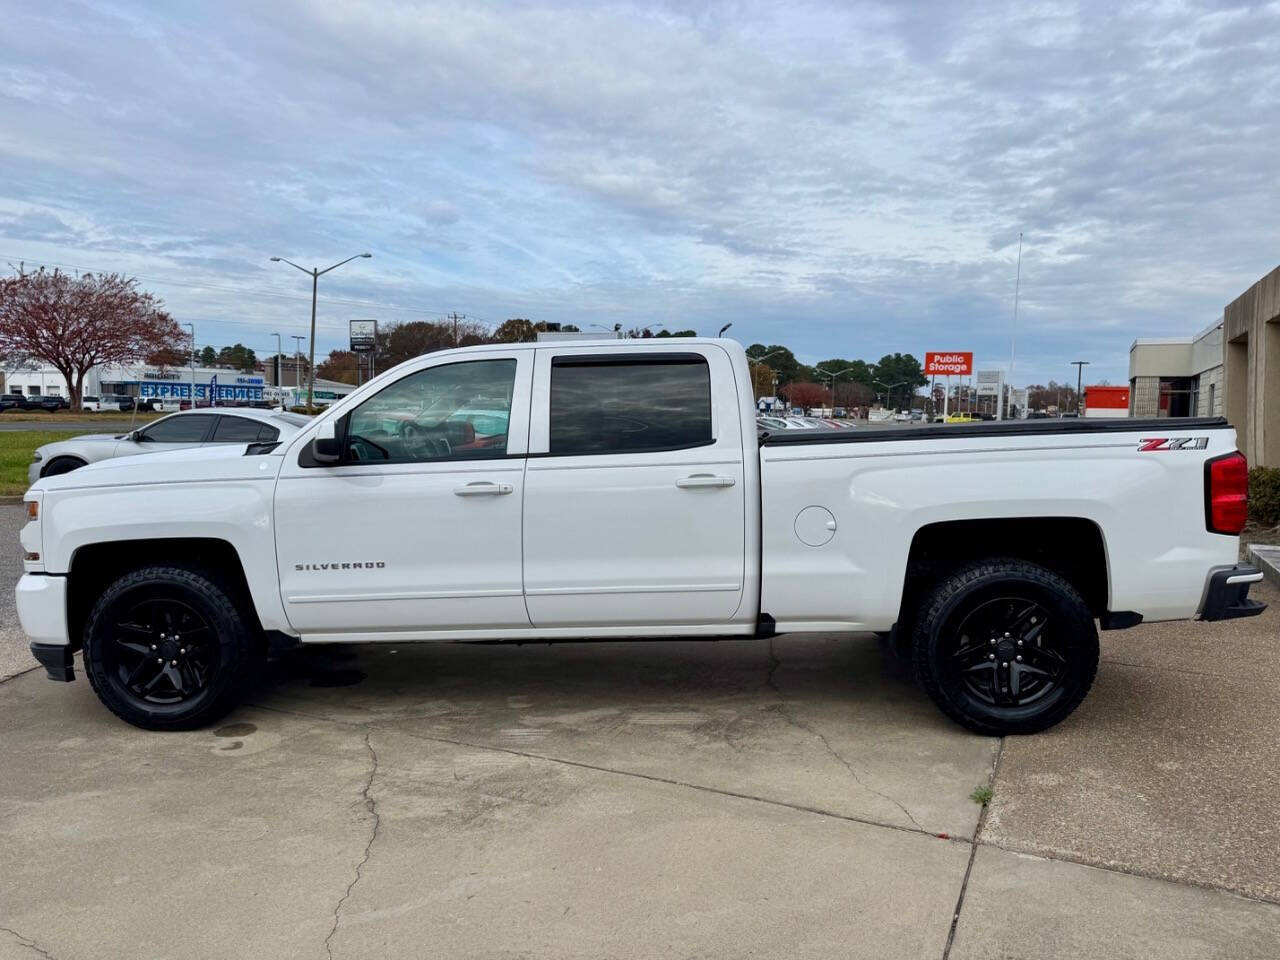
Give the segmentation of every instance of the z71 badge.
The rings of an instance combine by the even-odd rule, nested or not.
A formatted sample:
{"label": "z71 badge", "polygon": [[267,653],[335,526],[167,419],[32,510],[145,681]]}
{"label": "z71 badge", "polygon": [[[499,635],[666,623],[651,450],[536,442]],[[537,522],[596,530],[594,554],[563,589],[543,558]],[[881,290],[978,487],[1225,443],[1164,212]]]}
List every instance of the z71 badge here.
{"label": "z71 badge", "polygon": [[1158,452],[1178,450],[1203,450],[1208,448],[1209,437],[1183,437],[1181,438],[1146,438],[1139,441],[1138,452]]}

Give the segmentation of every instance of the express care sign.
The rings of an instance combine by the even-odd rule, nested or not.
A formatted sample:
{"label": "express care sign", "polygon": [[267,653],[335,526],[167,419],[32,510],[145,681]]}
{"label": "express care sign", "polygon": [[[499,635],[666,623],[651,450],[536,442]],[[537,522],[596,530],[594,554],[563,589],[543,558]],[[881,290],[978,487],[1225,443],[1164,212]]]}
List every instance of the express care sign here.
{"label": "express care sign", "polygon": [[970,375],[973,371],[973,352],[926,352],[924,371],[926,375],[948,376],[955,375]]}

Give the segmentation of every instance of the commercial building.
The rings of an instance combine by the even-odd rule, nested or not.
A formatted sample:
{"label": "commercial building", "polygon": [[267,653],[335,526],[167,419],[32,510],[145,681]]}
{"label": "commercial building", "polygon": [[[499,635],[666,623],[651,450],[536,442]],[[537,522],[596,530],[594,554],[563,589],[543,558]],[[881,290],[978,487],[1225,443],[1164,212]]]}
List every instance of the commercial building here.
{"label": "commercial building", "polygon": [[1280,267],[1275,268],[1225,307],[1223,317],[1194,337],[1179,339],[1137,340],[1131,345],[1129,371],[1133,417],[1225,416],[1237,430],[1238,444],[1252,465],[1280,467]]}
{"label": "commercial building", "polygon": [[[147,365],[103,365],[91,369],[85,377],[83,393],[88,396],[119,395],[148,398],[191,400],[193,381],[197,403],[213,399],[220,404],[242,403],[296,406],[305,404],[307,391],[305,375],[299,388],[287,380],[281,388],[273,387],[270,373],[199,367],[158,367]],[[55,395],[69,398],[70,392],[62,375],[52,367],[31,367],[3,370],[5,392],[30,396]],[[356,390],[355,385],[316,378],[314,399],[318,406],[326,406]]]}
{"label": "commercial building", "polygon": [[[193,387],[197,401],[213,398],[219,403],[263,402],[265,380],[262,373],[221,368],[162,367],[140,364],[136,365],[102,365],[89,369],[82,389],[86,396],[126,395],[134,397],[191,400]],[[5,370],[5,392],[31,396],[48,395],[70,396],[69,388],[61,373],[51,367],[30,367]]]}
{"label": "commercial building", "polygon": [[1194,336],[1181,338],[1135,340],[1130,349],[1129,372],[1129,409],[1132,416],[1142,418],[1200,416],[1215,416],[1223,414],[1223,322],[1219,319]]}
{"label": "commercial building", "polygon": [[1237,430],[1239,446],[1252,465],[1280,468],[1280,267],[1276,267],[1229,304],[1224,310],[1225,372],[1223,391],[1225,395],[1225,414]]}

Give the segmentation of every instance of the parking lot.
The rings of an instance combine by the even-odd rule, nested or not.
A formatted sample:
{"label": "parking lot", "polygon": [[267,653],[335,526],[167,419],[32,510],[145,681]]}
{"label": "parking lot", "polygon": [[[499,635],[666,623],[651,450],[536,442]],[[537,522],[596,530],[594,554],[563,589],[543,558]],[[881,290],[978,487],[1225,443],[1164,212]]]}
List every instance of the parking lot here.
{"label": "parking lot", "polygon": [[[182,734],[145,733],[122,724],[98,704],[82,675],[72,684],[49,683],[31,664],[11,611],[20,506],[4,505],[0,713],[6,775],[0,778],[0,957],[162,957],[1048,957],[1280,957],[1280,676],[1280,609],[1248,621],[1151,625],[1103,636],[1104,661],[1093,694],[1070,720],[1041,736],[995,740],[974,736],[946,721],[872,636],[782,637],[773,641],[588,643],[514,646],[437,645],[307,650],[277,664],[251,702],[214,729]],[[994,797],[985,811],[970,795],[988,785]],[[1253,595],[1277,605],[1280,593],[1264,584]]]}

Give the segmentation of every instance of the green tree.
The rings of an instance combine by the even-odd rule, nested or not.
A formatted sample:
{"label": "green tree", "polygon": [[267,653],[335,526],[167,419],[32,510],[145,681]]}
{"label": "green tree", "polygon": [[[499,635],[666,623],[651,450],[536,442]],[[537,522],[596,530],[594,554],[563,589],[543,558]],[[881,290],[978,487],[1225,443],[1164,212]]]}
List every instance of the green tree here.
{"label": "green tree", "polygon": [[790,349],[778,344],[766,345],[756,343],[747,348],[747,356],[765,363],[777,374],[780,383],[784,384],[806,379],[804,374],[808,370],[796,358]]}
{"label": "green tree", "polygon": [[215,360],[216,365],[239,370],[252,370],[256,368],[257,360],[254,350],[237,343],[230,347],[223,347],[218,353]]}
{"label": "green tree", "polygon": [[696,337],[697,333],[695,330],[687,329],[676,331],[669,331],[664,329],[656,334],[656,338],[683,337]]}
{"label": "green tree", "polygon": [[537,339],[538,326],[526,318],[511,318],[506,320],[496,328],[491,338],[494,343],[505,343],[531,342]]}
{"label": "green tree", "polygon": [[348,350],[332,350],[326,359],[316,365],[316,374],[319,379],[323,379],[355,385],[358,381],[358,359],[355,353]]}
{"label": "green tree", "polygon": [[199,360],[200,364],[206,367],[212,367],[217,361],[217,353],[212,346],[207,345],[199,352]]}

